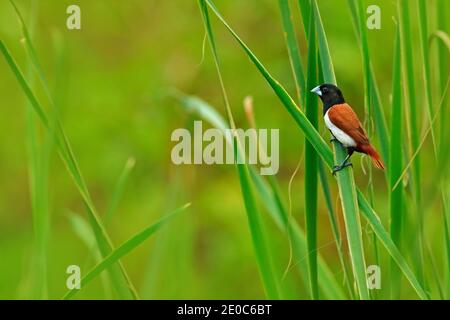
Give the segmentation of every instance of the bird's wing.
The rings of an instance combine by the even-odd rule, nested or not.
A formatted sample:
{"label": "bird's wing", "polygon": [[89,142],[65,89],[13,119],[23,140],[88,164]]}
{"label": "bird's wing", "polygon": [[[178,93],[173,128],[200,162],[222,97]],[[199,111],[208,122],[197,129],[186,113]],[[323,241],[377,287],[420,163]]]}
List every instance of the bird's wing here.
{"label": "bird's wing", "polygon": [[364,130],[358,117],[351,107],[347,103],[335,105],[328,110],[328,116],[331,122],[337,127],[343,131],[347,134],[359,145],[369,144],[369,140]]}

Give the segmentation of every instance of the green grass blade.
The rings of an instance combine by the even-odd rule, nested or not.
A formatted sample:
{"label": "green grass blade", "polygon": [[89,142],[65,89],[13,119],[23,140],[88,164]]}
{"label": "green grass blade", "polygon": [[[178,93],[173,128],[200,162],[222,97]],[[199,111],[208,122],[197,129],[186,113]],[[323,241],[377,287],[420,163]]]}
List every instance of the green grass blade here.
{"label": "green grass blade", "polygon": [[[429,48],[428,41],[429,37],[428,24],[428,12],[427,8],[426,1],[422,0],[417,0],[417,6],[419,18],[419,33],[421,54],[423,71],[424,89],[426,99],[428,120],[430,125],[431,125],[431,120],[434,113],[433,107],[431,75],[430,60]],[[431,126],[431,135],[433,145],[433,149],[436,159],[437,157],[437,148],[435,135],[435,131],[433,126]]]}
{"label": "green grass blade", "polygon": [[[112,244],[97,214],[82,176],[70,147],[69,142],[60,123],[57,119],[57,115],[55,111],[55,116],[57,123],[58,131],[49,122],[48,117],[38,101],[13,58],[1,39],[0,41],[0,50],[9,66],[16,78],[38,117],[42,123],[54,140],[58,148],[61,157],[76,185],[86,206],[87,212],[89,216],[89,220],[96,235],[99,247],[101,252],[105,257],[112,249]],[[116,285],[116,289],[121,297],[132,297],[137,298],[137,294],[121,263],[119,262],[120,271],[114,268],[111,271],[113,281]],[[28,38],[26,43],[32,43]],[[31,60],[36,62],[36,59]]]}
{"label": "green grass blade", "polygon": [[[26,101],[26,140],[28,160],[29,183],[35,242],[36,253],[34,259],[32,267],[33,271],[33,292],[32,297],[36,299],[48,299],[47,276],[47,258],[48,244],[50,233],[48,201],[48,169],[51,151],[51,139],[44,139],[43,143],[39,146],[38,132],[36,127],[34,114],[32,106]],[[35,27],[38,8],[38,1],[32,0],[30,6],[30,24]],[[27,58],[27,78],[31,86],[34,82],[32,62]]]}
{"label": "green grass blade", "polygon": [[[419,143],[419,131],[417,125],[417,104],[415,92],[415,78],[414,69],[413,50],[410,24],[409,5],[409,0],[398,0],[398,8],[400,23],[400,35],[402,55],[404,58],[405,71],[404,86],[408,98],[409,112],[409,132],[411,144],[411,150],[417,150]],[[413,164],[414,187],[416,200],[418,204],[420,203],[421,195],[420,157],[416,157]]]}
{"label": "green grass blade", "polygon": [[347,265],[345,258],[345,253],[343,249],[342,236],[339,227],[335,212],[333,206],[332,200],[331,193],[328,182],[327,173],[324,168],[322,160],[319,160],[318,166],[319,168],[319,175],[326,206],[334,239],[336,245],[341,267],[344,273],[344,281],[346,285],[351,298],[354,299],[354,292],[352,284],[350,283],[352,276]]}
{"label": "green grass blade", "polygon": [[[447,48],[444,43],[438,43],[438,53],[437,57],[438,61],[438,80],[439,92],[441,96],[444,92],[448,75],[449,65],[449,60],[448,53],[446,49],[450,48],[450,38],[447,43]],[[447,0],[438,0],[436,2],[437,24],[438,31],[436,32],[443,33],[448,32],[448,20],[447,13],[449,8]],[[439,142],[439,147],[438,149],[441,154],[443,146],[447,142],[445,138],[446,128],[446,110],[443,110],[440,121]],[[446,105],[447,100],[444,100],[444,105]],[[443,158],[440,155],[439,159]]]}
{"label": "green grass blade", "polygon": [[[403,118],[402,97],[401,74],[401,58],[399,32],[396,37],[394,57],[393,68],[392,110],[391,121],[391,138],[390,161],[391,167],[389,171],[390,199],[390,234],[392,239],[396,246],[400,246],[403,209],[403,189],[400,187],[394,189],[395,184],[402,173],[403,164],[402,155],[402,149],[397,146],[403,145]],[[400,276],[397,265],[391,264],[390,277],[391,275],[391,286],[392,290],[397,290],[400,286]],[[399,296],[398,292],[393,296]]]}
{"label": "green grass blade", "polygon": [[[405,67],[404,77],[404,89],[408,97],[407,104],[409,107],[409,139],[411,143],[412,152],[419,149],[419,129],[417,124],[418,118],[416,90],[416,85],[414,69],[415,64],[413,54],[414,50],[410,20],[409,0],[398,0],[398,7],[399,17],[401,50]],[[422,203],[421,161],[420,153],[415,158],[412,165],[413,177],[413,187],[416,205],[415,205],[419,231],[416,244],[411,249],[416,252],[415,266],[420,282],[424,283],[423,260],[423,238],[422,211],[419,209]]]}
{"label": "green grass blade", "polygon": [[[74,232],[80,239],[85,245],[92,254],[96,264],[102,262],[102,256],[96,244],[96,238],[88,221],[80,215],[73,213],[69,213],[68,218]],[[113,299],[113,292],[110,281],[109,274],[103,273],[101,277],[106,299]],[[88,262],[91,256],[86,257],[86,262]],[[85,269],[82,265],[82,270]]]}
{"label": "green grass blade", "polygon": [[[219,19],[233,36],[240,45],[257,68],[280,99],[283,105],[288,111],[302,130],[306,137],[308,137],[310,142],[315,148],[317,152],[322,158],[330,169],[333,165],[333,153],[319,134],[310,123],[292,99],[278,81],[274,79],[263,65],[225,20],[210,0],[205,0]],[[362,193],[358,191],[358,202],[364,215],[378,236],[380,240],[391,255],[395,255],[395,259],[402,271],[407,277],[420,297],[425,298],[427,297],[420,285],[418,287],[416,279],[410,270],[405,260],[399,252],[381,223],[378,217],[367,201]],[[328,79],[333,78],[334,72],[331,68],[331,71],[326,73]],[[331,61],[322,62],[322,65],[330,66]],[[321,33],[321,28],[317,28],[319,37]],[[339,158],[343,159],[343,151]],[[319,52],[320,50],[320,42],[319,44]]]}
{"label": "green grass blade", "polygon": [[134,158],[129,158],[126,163],[118,180],[114,189],[114,191],[107,209],[104,220],[106,223],[111,220],[113,216],[117,209],[120,200],[125,190],[127,181],[128,181],[130,174],[134,167],[135,163]]}
{"label": "green grass blade", "polygon": [[309,28],[310,22],[311,16],[310,18],[311,6],[311,0],[298,0],[300,11],[302,18],[305,34],[307,39],[309,39]]}
{"label": "green grass blade", "polygon": [[444,260],[446,283],[446,289],[445,296],[446,294],[446,299],[450,299],[450,271],[448,267],[450,264],[450,229],[449,224],[450,226],[449,220],[450,222],[450,212],[448,209],[447,201],[448,199],[445,194],[446,193],[442,192],[443,206],[443,215],[444,235],[445,253],[446,259]]}
{"label": "green grass blade", "polygon": [[269,299],[280,299],[279,289],[279,285],[275,279],[272,263],[265,252],[267,249],[267,241],[261,228],[262,224],[259,211],[258,211],[249,180],[248,169],[246,165],[242,164],[237,164],[240,183],[248,218],[250,228],[255,249],[256,258],[260,267],[260,271],[265,287],[266,294]]}
{"label": "green grass blade", "polygon": [[380,222],[378,217],[360,191],[358,191],[358,202],[361,209],[361,212],[370,224],[373,230],[382,244],[383,244],[386,249],[397,264],[416,292],[421,299],[427,300],[428,296],[423,288],[408,265],[406,261],[391,238],[388,232],[385,230]]}
{"label": "green grass blade", "polygon": [[299,47],[297,42],[297,38],[295,30],[292,19],[293,19],[291,10],[289,4],[289,0],[279,0],[279,6],[280,8],[283,26],[290,62],[294,76],[296,86],[299,99],[299,101],[304,101],[304,97],[306,93],[306,88],[305,77],[302,65]]}
{"label": "green grass blade", "polygon": [[[170,221],[180,213],[190,206],[190,204],[187,204],[167,215],[152,225],[146,228],[125,242],[114,250],[109,254],[99,263],[81,279],[81,287],[83,288],[90,282],[94,279],[103,271],[113,265],[123,257],[146,240],[168,222]],[[79,291],[78,289],[72,289],[64,295],[63,299],[69,299]]]}
{"label": "green grass blade", "polygon": [[[312,299],[316,300],[319,298],[317,272],[317,220],[318,210],[317,206],[318,174],[318,157],[313,146],[309,143],[308,139],[305,138],[305,194],[305,218],[307,237],[308,261],[308,265],[311,294]],[[317,61],[316,38],[315,25],[313,17],[313,12],[311,9],[311,15],[309,29],[308,62],[307,77],[307,87],[312,88],[317,85]],[[316,130],[318,126],[318,102],[315,94],[309,92],[306,95],[306,116]]]}

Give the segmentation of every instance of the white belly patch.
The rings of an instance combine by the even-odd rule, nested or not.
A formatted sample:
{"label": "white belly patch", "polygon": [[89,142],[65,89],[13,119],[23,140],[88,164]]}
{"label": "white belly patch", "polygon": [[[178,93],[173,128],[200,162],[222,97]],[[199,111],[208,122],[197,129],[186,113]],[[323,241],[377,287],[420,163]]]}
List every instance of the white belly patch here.
{"label": "white belly patch", "polygon": [[334,136],[343,146],[348,147],[356,147],[356,143],[353,138],[352,138],[347,134],[332,123],[328,116],[328,110],[325,114],[324,119],[326,125],[331,132]]}

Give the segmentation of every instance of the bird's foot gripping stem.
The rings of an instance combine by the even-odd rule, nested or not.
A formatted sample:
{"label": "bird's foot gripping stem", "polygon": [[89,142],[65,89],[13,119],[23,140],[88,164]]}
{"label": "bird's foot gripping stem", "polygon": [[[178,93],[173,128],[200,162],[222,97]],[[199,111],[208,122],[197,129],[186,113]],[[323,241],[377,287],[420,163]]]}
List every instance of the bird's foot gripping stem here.
{"label": "bird's foot gripping stem", "polygon": [[353,166],[353,164],[352,163],[348,161],[351,155],[352,154],[348,154],[347,156],[342,163],[343,164],[333,166],[332,174],[335,175],[336,173],[349,166]]}
{"label": "bird's foot gripping stem", "polygon": [[347,162],[340,165],[337,165],[333,166],[332,174],[334,175],[338,172],[347,167],[352,166],[353,168],[353,164],[351,162]]}

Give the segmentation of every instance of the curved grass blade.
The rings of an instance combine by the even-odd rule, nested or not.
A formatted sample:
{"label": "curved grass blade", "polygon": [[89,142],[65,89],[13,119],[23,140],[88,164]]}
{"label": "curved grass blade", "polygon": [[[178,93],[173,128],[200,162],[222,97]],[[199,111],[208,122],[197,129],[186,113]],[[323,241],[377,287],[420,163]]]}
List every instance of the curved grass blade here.
{"label": "curved grass blade", "polygon": [[[118,247],[109,254],[89,272],[81,280],[81,287],[83,288],[90,282],[94,279],[103,271],[116,263],[121,258],[127,254],[142,243],[157,231],[168,222],[191,205],[188,203],[157,221],[157,222],[141,231]],[[63,299],[69,299],[79,291],[78,289],[72,289],[64,295]]]}
{"label": "curved grass blade", "polygon": [[[69,212],[68,218],[74,232],[80,239],[84,244],[91,254],[91,255],[87,257],[82,267],[81,265],[82,270],[87,269],[87,264],[92,257],[96,263],[101,262],[103,258],[96,244],[96,238],[88,221],[80,215],[75,213]],[[111,283],[110,278],[108,273],[101,274],[102,285],[104,290],[105,298],[111,300],[109,299],[113,299],[113,288],[111,287]]]}
{"label": "curved grass blade", "polygon": [[311,0],[298,0],[300,11],[302,18],[304,29],[306,36],[307,39],[309,39],[309,28],[311,16],[310,17],[311,7]]}
{"label": "curved grass blade", "polygon": [[[407,105],[409,105],[409,131],[411,146],[411,150],[417,150],[419,143],[419,131],[417,125],[417,102],[415,92],[415,79],[414,68],[413,51],[411,33],[409,7],[409,0],[398,0],[398,11],[400,23],[400,36],[402,56],[404,57],[405,72],[404,73],[404,89],[406,92],[408,98]],[[421,180],[420,169],[421,165],[420,156],[415,158],[412,168],[414,180],[413,185],[417,207],[421,201],[421,192],[420,188],[421,184]]]}
{"label": "curved grass blade", "polygon": [[[317,206],[318,188],[318,156],[313,146],[309,142],[305,137],[305,195],[305,216],[308,256],[308,265],[311,294],[312,299],[315,300],[319,299],[317,272],[317,220],[318,210]],[[317,85],[317,57],[315,24],[313,14],[313,10],[311,10],[310,17],[308,55],[307,84],[307,88],[312,88]],[[317,98],[314,94],[309,92],[306,96],[306,116],[316,130],[318,126],[318,107]]]}
{"label": "curved grass blade", "polygon": [[[394,188],[395,183],[402,173],[403,160],[402,159],[402,149],[398,147],[403,144],[403,115],[402,100],[401,71],[401,59],[399,31],[397,31],[394,56],[393,69],[392,109],[391,122],[391,138],[390,161],[391,167],[389,171],[390,199],[390,234],[394,243],[399,246],[401,238],[401,230],[403,211],[403,192],[402,188]],[[391,264],[390,272],[391,282],[391,290],[397,290],[400,286],[400,276],[397,265]],[[398,292],[393,296],[399,296]]]}
{"label": "curved grass blade", "polygon": [[115,186],[114,191],[107,209],[104,220],[106,224],[111,220],[113,216],[117,209],[118,204],[125,190],[126,185],[129,178],[130,174],[134,167],[135,163],[135,158],[129,158],[126,163],[123,169]]}
{"label": "curved grass blade", "polygon": [[300,52],[294,27],[292,19],[292,15],[291,10],[289,4],[289,0],[279,0],[279,5],[281,13],[282,21],[290,62],[294,76],[298,96],[300,101],[304,101],[304,97],[306,93],[306,89],[305,78],[301,60],[300,57]]}
{"label": "curved grass blade", "polygon": [[[28,160],[29,186],[30,192],[34,237],[36,252],[32,266],[33,274],[32,286],[33,288],[32,297],[36,299],[48,299],[47,269],[48,259],[47,255],[50,232],[48,201],[48,171],[52,147],[52,140],[45,137],[43,143],[39,146],[38,132],[36,127],[34,113],[32,106],[26,100],[26,140]],[[30,24],[35,27],[38,8],[38,0],[32,0],[30,6]],[[32,61],[28,58],[27,60],[26,77],[32,87],[34,82]],[[30,38],[34,35],[30,34]]]}
{"label": "curved grass blade", "polygon": [[[423,71],[424,87],[425,94],[427,107],[427,113],[429,124],[431,124],[432,115],[434,114],[433,108],[431,76],[430,59],[428,41],[429,37],[428,24],[428,12],[426,2],[423,0],[417,0],[417,6],[419,18],[419,34],[421,54]],[[437,147],[434,128],[431,126],[431,136],[433,145],[433,149],[436,160],[437,158]]]}
{"label": "curved grass blade", "polygon": [[421,299],[425,300],[429,299],[427,294],[421,285],[408,265],[406,261],[391,238],[389,234],[383,227],[379,220],[378,216],[376,214],[365,199],[363,194],[358,190],[358,201],[361,211],[370,224],[373,230],[379,239],[383,244],[388,252],[397,264],[416,292]]}

